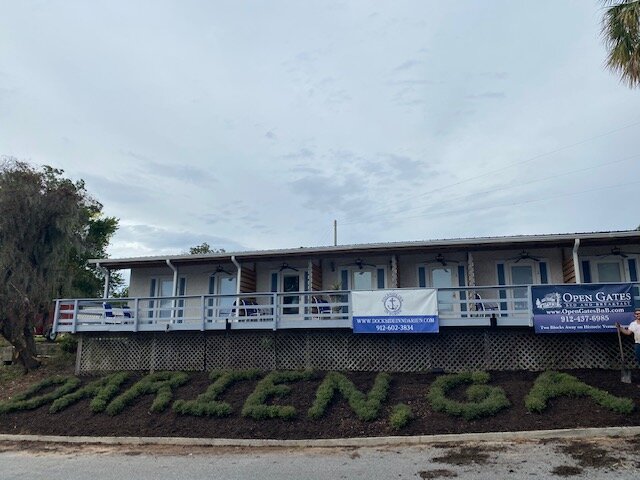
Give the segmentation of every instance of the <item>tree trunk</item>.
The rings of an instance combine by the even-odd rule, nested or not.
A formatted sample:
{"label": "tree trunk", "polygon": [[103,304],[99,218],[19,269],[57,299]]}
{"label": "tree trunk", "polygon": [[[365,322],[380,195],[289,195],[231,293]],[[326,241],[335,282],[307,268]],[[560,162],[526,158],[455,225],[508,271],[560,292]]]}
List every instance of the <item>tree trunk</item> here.
{"label": "tree trunk", "polygon": [[36,345],[32,329],[26,319],[23,318],[19,319],[6,319],[2,324],[2,336],[14,346],[16,353],[16,360],[28,371],[34,370],[40,366],[40,362],[37,357]]}

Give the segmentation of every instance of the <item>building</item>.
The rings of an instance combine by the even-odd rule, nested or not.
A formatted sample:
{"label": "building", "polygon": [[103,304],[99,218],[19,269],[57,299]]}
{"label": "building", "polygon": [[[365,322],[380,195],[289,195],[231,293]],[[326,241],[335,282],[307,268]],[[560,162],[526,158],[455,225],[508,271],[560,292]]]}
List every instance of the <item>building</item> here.
{"label": "building", "polygon": [[[420,351],[448,336],[496,336],[505,338],[505,346],[511,349],[514,335],[533,339],[531,286],[547,284],[638,282],[638,263],[640,259],[640,230],[590,233],[516,236],[370,244],[210,254],[92,260],[108,274],[111,270],[131,269],[129,299],[110,299],[106,281],[104,299],[59,299],[56,304],[55,329],[60,332],[82,333],[86,348],[108,348],[124,339],[128,342],[147,342],[182,343],[188,351],[197,343],[199,353],[179,353],[171,346],[170,360],[179,355],[198,360],[175,363],[162,357],[166,364],[149,366],[160,358],[149,359],[130,368],[208,368],[207,360],[214,350],[219,357],[215,365],[262,365],[261,361],[251,362],[256,356],[242,339],[267,338],[260,344],[276,344],[286,336],[294,342],[323,337],[342,340],[322,340],[337,358],[345,359],[353,353],[350,343],[377,342],[382,356],[393,342],[416,343]],[[351,295],[355,290],[436,288],[441,332],[430,337],[393,335],[378,340],[352,333]],[[280,368],[334,368],[331,361],[314,362],[308,359],[316,354],[306,352],[304,361],[291,360],[281,366],[271,351],[268,363]],[[208,347],[210,342],[239,342],[233,350],[242,357],[240,362],[224,357],[218,347]],[[431,356],[423,368],[458,369],[469,365],[452,366]],[[96,365],[83,367],[81,359],[91,357],[94,364],[97,356],[86,351],[79,355],[79,370],[95,370]],[[395,369],[419,369],[419,362],[401,361]],[[367,369],[361,360],[349,360],[357,369]],[[608,352],[597,365],[612,363]],[[524,368],[521,360],[503,368]],[[463,355],[450,344],[452,355],[464,359]],[[364,345],[361,356],[374,350]],[[575,342],[564,336],[555,342]],[[100,355],[111,358],[114,354],[105,351]],[[468,352],[463,340],[458,348]],[[640,300],[637,287],[633,294]],[[530,340],[549,343],[553,340]]]}

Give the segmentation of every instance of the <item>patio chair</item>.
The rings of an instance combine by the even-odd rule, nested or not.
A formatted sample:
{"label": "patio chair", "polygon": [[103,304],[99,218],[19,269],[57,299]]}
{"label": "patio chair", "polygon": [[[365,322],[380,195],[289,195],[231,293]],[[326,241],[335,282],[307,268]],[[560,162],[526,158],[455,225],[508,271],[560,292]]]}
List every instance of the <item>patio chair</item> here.
{"label": "patio chair", "polygon": [[312,319],[326,319],[327,315],[331,315],[331,308],[327,300],[320,296],[311,296],[311,302],[313,306],[311,307]]}

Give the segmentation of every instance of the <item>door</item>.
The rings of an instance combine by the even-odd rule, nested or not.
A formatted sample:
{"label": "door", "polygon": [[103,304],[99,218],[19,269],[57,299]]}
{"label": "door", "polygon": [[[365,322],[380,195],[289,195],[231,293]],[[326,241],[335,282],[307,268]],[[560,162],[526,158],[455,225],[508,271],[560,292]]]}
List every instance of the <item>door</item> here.
{"label": "door", "polygon": [[[171,297],[173,294],[173,279],[160,279],[158,286],[158,290],[157,297]],[[159,301],[159,305],[158,318],[170,318],[172,314],[172,299],[162,298]]]}
{"label": "door", "polygon": [[[525,265],[527,264],[517,265],[515,264],[510,266],[511,280],[512,285],[530,285],[534,284],[534,272],[533,265]],[[528,290],[525,286],[521,288],[514,288],[512,291],[512,298],[516,299],[513,303],[513,310],[528,310],[529,306],[527,298],[528,294]]]}
{"label": "door", "polygon": [[451,290],[439,290],[443,288],[447,288],[456,287],[458,283],[457,276],[452,267],[440,266],[432,266],[428,268],[429,274],[429,282],[431,287],[438,289],[438,309],[440,313],[452,313],[458,308],[454,302],[456,298],[456,293]]}
{"label": "door", "polygon": [[[282,292],[287,293],[292,292],[301,292],[301,274],[297,272],[293,273],[287,273],[283,272],[281,277],[282,287]],[[296,305],[300,303],[300,299],[299,295],[283,295],[282,300],[284,305]],[[299,307],[295,306],[296,307],[283,307],[283,315],[299,315]]]}
{"label": "door", "polygon": [[214,295],[230,295],[226,296],[213,298],[208,299],[208,307],[218,307],[217,309],[211,308],[208,311],[208,316],[210,319],[215,316],[225,318],[229,317],[232,314],[235,297],[231,296],[237,293],[237,280],[236,276],[221,274],[217,274],[210,277],[209,288],[209,294]]}
{"label": "door", "polygon": [[595,283],[602,283],[613,282],[618,283],[623,281],[623,274],[622,261],[597,261],[595,264]]}

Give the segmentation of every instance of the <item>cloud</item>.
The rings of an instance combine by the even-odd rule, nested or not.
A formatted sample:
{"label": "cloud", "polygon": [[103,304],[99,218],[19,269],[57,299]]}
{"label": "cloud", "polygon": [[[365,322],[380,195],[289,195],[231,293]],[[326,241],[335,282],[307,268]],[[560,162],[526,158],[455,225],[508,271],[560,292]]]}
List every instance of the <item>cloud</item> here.
{"label": "cloud", "polygon": [[398,71],[403,71],[408,70],[412,68],[421,64],[422,62],[420,61],[411,59],[404,62],[394,68],[393,70],[397,72]]}
{"label": "cloud", "polygon": [[301,148],[297,150],[297,151],[282,155],[281,158],[286,160],[303,159],[311,159],[315,156],[314,152],[307,148]]}
{"label": "cloud", "polygon": [[216,249],[223,248],[227,251],[237,251],[246,250],[245,246],[227,238],[213,235],[206,233],[180,230],[179,228],[172,229],[144,224],[136,224],[132,225],[121,225],[114,238],[114,245],[119,244],[137,245],[138,251],[156,252],[160,254],[170,253],[177,254],[187,252],[190,247],[206,242]]}
{"label": "cloud", "polygon": [[158,191],[148,188],[143,183],[134,181],[127,177],[113,178],[80,172],[79,177],[83,179],[87,186],[87,190],[97,198],[103,204],[109,203],[120,204],[127,206],[150,202],[159,197]]}
{"label": "cloud", "polygon": [[493,99],[500,99],[505,98],[505,93],[503,92],[483,92],[485,93],[466,95],[464,98],[472,100]]}
{"label": "cloud", "polygon": [[209,171],[187,163],[178,162],[175,164],[168,164],[155,161],[143,155],[128,151],[123,154],[137,160],[137,166],[141,168],[145,174],[176,180],[181,180],[188,183],[200,186],[207,187],[212,183],[219,181]]}
{"label": "cloud", "polygon": [[270,130],[271,131],[266,132],[265,135],[266,138],[273,141],[277,140],[277,136],[274,132]]}

